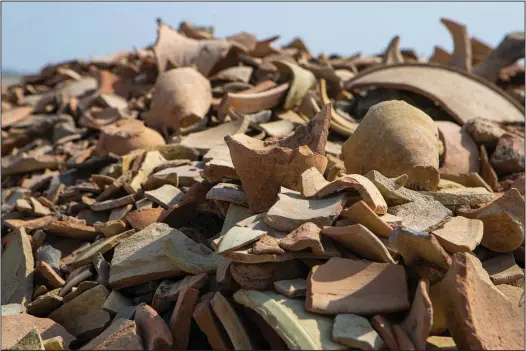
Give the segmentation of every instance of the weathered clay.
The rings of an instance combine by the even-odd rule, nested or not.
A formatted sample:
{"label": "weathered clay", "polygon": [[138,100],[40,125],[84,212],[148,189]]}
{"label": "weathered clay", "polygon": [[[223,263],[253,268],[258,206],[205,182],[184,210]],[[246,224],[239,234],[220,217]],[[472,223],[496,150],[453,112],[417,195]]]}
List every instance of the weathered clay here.
{"label": "weathered clay", "polygon": [[524,138],[511,134],[506,133],[500,137],[494,153],[491,156],[490,161],[492,165],[499,174],[506,174],[520,172],[524,172],[525,168]]}
{"label": "weathered clay", "polygon": [[411,202],[401,205],[394,206],[389,208],[388,213],[401,218],[403,226],[412,230],[428,232],[439,227],[452,217],[452,212],[438,201],[422,201],[418,202]]}
{"label": "weathered clay", "polygon": [[318,255],[324,255],[324,250],[321,242],[320,235],[320,228],[310,221],[301,225],[279,241],[279,246],[286,250],[291,251],[298,251],[303,250],[307,248],[311,250],[313,254]]}
{"label": "weathered clay", "polygon": [[332,332],[333,340],[345,345],[363,350],[379,350],[384,348],[385,346],[381,338],[366,318],[353,314],[338,314],[335,319]]}
{"label": "weathered clay", "polygon": [[173,344],[172,335],[168,326],[164,320],[159,316],[155,310],[145,303],[141,303],[136,307],[135,320],[140,335],[144,343],[145,349],[150,350],[154,350],[170,348]]}
{"label": "weathered clay", "polygon": [[405,330],[415,346],[417,350],[424,350],[427,338],[428,338],[433,322],[433,309],[430,297],[429,296],[429,281],[424,279],[419,281],[417,290],[409,313],[405,320],[401,323],[401,327]]}
{"label": "weathered clay", "polygon": [[470,219],[459,216],[452,218],[440,227],[432,231],[438,241],[442,246],[446,250],[450,253],[463,252],[469,252],[474,250],[481,242],[483,235],[483,222],[475,219]]}
{"label": "weathered clay", "polygon": [[439,170],[440,173],[458,173],[479,172],[479,156],[478,147],[471,137],[469,133],[464,130],[457,124],[449,121],[435,121],[439,131],[439,135],[444,147],[444,157]]}
{"label": "weathered clay", "polygon": [[31,301],[33,292],[33,281],[34,259],[30,243],[24,227],[15,232],[15,237],[2,253],[2,286],[1,301],[2,305],[13,303],[18,303],[25,305]]}

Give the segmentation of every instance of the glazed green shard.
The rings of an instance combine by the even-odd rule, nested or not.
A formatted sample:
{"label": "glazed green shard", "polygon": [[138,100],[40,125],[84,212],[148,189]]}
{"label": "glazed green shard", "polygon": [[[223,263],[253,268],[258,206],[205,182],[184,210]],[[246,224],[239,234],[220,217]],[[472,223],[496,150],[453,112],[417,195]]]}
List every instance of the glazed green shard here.
{"label": "glazed green shard", "polygon": [[265,291],[246,290],[242,289],[233,294],[235,301],[254,310],[275,330],[291,350],[336,350],[347,349],[347,346],[336,343],[332,340],[332,336],[333,318],[315,314],[306,311],[304,307],[304,300],[300,299],[290,299],[276,293]]}

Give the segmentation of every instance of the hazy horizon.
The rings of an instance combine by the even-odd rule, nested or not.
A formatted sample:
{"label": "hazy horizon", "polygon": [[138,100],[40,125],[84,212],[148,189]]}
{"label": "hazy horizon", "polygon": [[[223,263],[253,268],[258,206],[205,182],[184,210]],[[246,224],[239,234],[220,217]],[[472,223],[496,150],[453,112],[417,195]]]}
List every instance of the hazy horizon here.
{"label": "hazy horizon", "polygon": [[415,50],[420,55],[430,56],[436,44],[451,52],[454,47],[449,33],[440,22],[440,18],[444,17],[466,24],[469,35],[495,47],[507,32],[524,30],[524,2],[490,3],[451,3],[447,2],[435,3],[412,2],[396,3],[385,2],[368,3],[356,2],[340,3],[263,2],[251,3],[214,2],[172,3],[105,3],[101,2],[83,3],[23,3],[9,2],[2,5],[2,70],[13,70],[23,73],[36,72],[47,64],[76,59],[87,59],[137,47],[141,48],[154,43],[156,38],[156,18],[160,17],[166,23],[176,28],[184,20],[197,25],[213,25],[216,37],[223,37],[243,31],[255,34],[259,40],[281,34],[277,46],[285,44],[296,37],[302,38],[313,55],[321,53],[347,55],[359,52],[365,55],[382,52],[394,35],[399,35],[401,47]]}

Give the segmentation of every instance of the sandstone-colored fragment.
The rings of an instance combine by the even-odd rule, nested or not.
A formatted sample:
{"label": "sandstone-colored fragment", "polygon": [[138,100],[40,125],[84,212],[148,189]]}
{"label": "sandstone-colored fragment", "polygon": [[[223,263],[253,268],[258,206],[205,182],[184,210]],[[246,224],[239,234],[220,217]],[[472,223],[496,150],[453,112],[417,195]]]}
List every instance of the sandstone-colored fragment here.
{"label": "sandstone-colored fragment", "polygon": [[267,234],[266,232],[261,230],[255,230],[250,228],[244,227],[234,226],[228,231],[223,235],[218,248],[217,253],[222,254],[242,247],[257,240]]}
{"label": "sandstone-colored fragment", "polygon": [[34,260],[31,246],[28,237],[24,228],[20,228],[15,232],[13,240],[2,253],[1,262],[2,260],[2,275],[1,280],[2,284],[1,301],[2,305],[13,303],[18,303],[25,305],[31,302],[33,291],[33,280]]}
{"label": "sandstone-colored fragment", "polygon": [[393,228],[380,217],[362,200],[347,208],[346,208],[340,213],[340,217],[346,218],[351,220],[355,223],[362,225],[368,229],[376,235],[383,238],[388,238]]}
{"label": "sandstone-colored fragment", "polygon": [[501,284],[497,286],[497,289],[503,293],[514,306],[517,306],[522,307],[524,304],[524,300],[525,292],[524,287],[518,287],[511,285],[505,284]]}
{"label": "sandstone-colored fragment", "polygon": [[220,292],[216,292],[214,296],[210,301],[211,306],[230,338],[235,350],[250,350],[254,349],[253,343],[243,323],[232,305]]}
{"label": "sandstone-colored fragment", "polygon": [[97,235],[96,229],[92,226],[69,220],[65,221],[58,220],[54,220],[43,229],[55,235],[65,237],[78,239],[83,240],[93,240]]}
{"label": "sandstone-colored fragment", "polygon": [[377,262],[392,263],[394,264],[395,262],[388,250],[379,238],[361,224],[342,227],[333,227],[327,226],[323,227],[321,234],[325,235],[338,242],[348,249],[364,258]]}
{"label": "sandstone-colored fragment", "polygon": [[477,205],[486,203],[492,201],[494,197],[492,192],[489,192],[486,188],[482,187],[477,187],[475,188],[457,188],[443,189],[439,191],[433,192],[421,192],[424,194],[430,196],[437,201],[446,206],[467,205]]}
{"label": "sandstone-colored fragment", "polygon": [[402,225],[407,228],[416,231],[429,232],[441,226],[452,217],[453,213],[439,202],[434,200],[430,201],[411,202],[401,205],[397,205],[389,208],[388,213],[396,216],[402,218]]}
{"label": "sandstone-colored fragment", "polygon": [[240,186],[234,184],[224,183],[219,183],[213,187],[208,191],[206,195],[206,199],[209,200],[225,201],[230,203],[234,203],[239,205],[248,206],[247,200],[245,194]]}
{"label": "sandstone-colored fragment", "polygon": [[301,349],[318,350],[331,350],[346,349],[347,347],[332,341],[331,333],[333,322],[332,318],[311,313],[305,310],[303,301],[299,299],[290,299],[278,294],[272,292],[264,291],[247,290],[241,289],[234,294],[234,299],[239,303],[255,311],[274,329],[287,345],[289,349],[297,350]]}
{"label": "sandstone-colored fragment", "polygon": [[491,156],[490,161],[492,165],[499,174],[504,174],[520,172],[524,172],[525,168],[524,137],[520,137],[512,134],[506,133],[500,137],[495,151]]}
{"label": "sandstone-colored fragment", "polygon": [[88,343],[80,348],[80,350],[143,350],[144,348],[143,344],[138,332],[137,326],[135,321],[123,319],[119,319],[112,322],[112,324],[100,334],[94,338]]}
{"label": "sandstone-colored fragment", "polygon": [[453,338],[445,336],[430,336],[427,340],[426,346],[426,350],[457,350],[457,348]]}
{"label": "sandstone-colored fragment", "polygon": [[101,232],[108,238],[124,232],[125,231],[127,226],[125,222],[119,219],[120,220],[116,220],[104,222],[97,222],[94,224],[94,228],[99,232]]}
{"label": "sandstone-colored fragment", "polygon": [[193,311],[199,295],[199,290],[187,286],[182,289],[179,296],[175,307],[169,321],[169,327],[172,333],[173,341],[173,347],[178,350],[186,350],[188,346],[190,329]]}
{"label": "sandstone-colored fragment", "polygon": [[417,350],[421,350],[425,349],[425,345],[431,329],[433,321],[433,309],[431,300],[429,294],[429,281],[425,279],[419,281],[413,302],[409,314],[401,324],[400,326],[405,330],[415,346]]}
{"label": "sandstone-colored fragment", "polygon": [[432,231],[438,241],[446,251],[453,254],[457,252],[469,252],[474,250],[481,242],[483,235],[483,224],[482,220],[464,218],[466,217],[457,216],[452,218],[440,227]]}
{"label": "sandstone-colored fragment", "polygon": [[80,340],[88,340],[97,335],[103,330],[105,326],[110,320],[110,316],[108,312],[102,310],[102,307],[109,294],[108,290],[104,287],[99,285],[89,290],[84,292],[72,300],[69,301],[50,314],[49,318],[63,325],[66,329]]}
{"label": "sandstone-colored fragment", "polygon": [[157,150],[147,151],[137,153],[137,156],[129,155],[130,157],[139,158],[140,164],[139,169],[135,172],[133,177],[130,182],[125,183],[123,187],[129,194],[133,195],[141,191],[143,185],[147,180],[154,168],[167,162],[167,160],[164,156],[162,152]]}
{"label": "sandstone-colored fragment", "polygon": [[524,271],[517,265],[513,256],[511,253],[505,253],[494,257],[488,260],[482,262],[482,266],[486,271],[489,275],[490,279],[495,285],[506,284],[510,284],[515,283],[521,280],[524,281]]}
{"label": "sandstone-colored fragment", "polygon": [[291,251],[300,251],[308,248],[316,255],[324,255],[324,250],[323,246],[321,242],[320,233],[321,229],[312,222],[308,222],[301,225],[279,241],[279,246],[286,250]]}
{"label": "sandstone-colored fragment", "polygon": [[253,244],[251,252],[255,254],[282,254],[285,252],[279,245],[278,241],[270,235],[265,235],[261,237]]}
{"label": "sandstone-colored fragment", "polygon": [[444,145],[444,154],[442,164],[439,170],[440,173],[458,173],[479,172],[479,154],[478,147],[468,132],[464,130],[456,123],[448,121],[435,121],[439,131],[439,135]]}
{"label": "sandstone-colored fragment", "polygon": [[204,155],[207,151],[216,147],[225,145],[224,137],[228,135],[244,134],[250,124],[250,120],[247,118],[240,118],[240,119],[225,123],[212,128],[209,128],[200,132],[192,133],[182,139],[181,145],[182,145],[194,148]]}
{"label": "sandstone-colored fragment", "polygon": [[133,306],[132,301],[128,298],[126,297],[116,290],[112,290],[102,307],[102,309],[108,312],[115,314],[122,308],[126,306]]}
{"label": "sandstone-colored fragment", "polygon": [[353,314],[338,314],[335,319],[332,331],[333,340],[342,344],[349,346],[354,349],[355,348],[363,350],[380,350],[385,346],[382,339],[374,329],[366,318]]}
{"label": "sandstone-colored fragment", "polygon": [[127,213],[124,218],[129,223],[131,227],[138,231],[142,230],[151,224],[157,222],[157,221],[163,209],[159,207],[157,208],[143,208],[133,211]]}
{"label": "sandstone-colored fragment", "polygon": [[389,206],[404,204],[410,202],[416,202],[434,200],[431,196],[427,195],[423,192],[415,191],[404,187],[408,179],[407,175],[402,175],[397,178],[390,179],[375,170],[373,170],[365,174],[365,177],[369,179],[377,188]]}
{"label": "sandstone-colored fragment", "polygon": [[[387,313],[406,310],[410,307],[408,298],[404,267],[399,265],[383,263],[377,263],[339,258],[331,258],[328,262],[322,265],[313,267],[307,281],[307,296],[305,302],[305,309],[312,312],[324,314],[352,313],[365,315],[379,313]],[[384,288],[389,285],[389,289]]]}
{"label": "sandstone-colored fragment", "polygon": [[162,223],[153,223],[144,229],[136,233],[132,236],[122,241],[115,249],[110,270],[110,285],[114,288],[120,288],[141,283],[147,281],[181,275],[183,271],[173,264],[164,253],[162,247],[162,240],[178,233],[172,233],[172,229],[167,225]]}
{"label": "sandstone-colored fragment", "polygon": [[58,296],[59,289],[54,290],[43,295],[36,297],[31,303],[27,304],[26,308],[28,313],[37,317],[45,317],[62,305],[63,297]]}
{"label": "sandstone-colored fragment", "polygon": [[422,111],[402,101],[385,101],[371,107],[356,130],[343,146],[343,157],[345,162],[346,172],[351,173],[364,174],[372,170],[376,170],[385,175],[391,177],[407,174],[409,178],[408,184],[413,187],[426,190],[435,190],[439,182],[438,165],[438,147],[439,143],[438,130],[432,119]]}
{"label": "sandstone-colored fragment", "polygon": [[9,350],[45,350],[41,337],[37,329],[34,328],[28,333],[13,346]]}
{"label": "sandstone-colored fragment", "polygon": [[156,350],[170,348],[173,344],[171,332],[165,321],[159,316],[155,310],[145,303],[141,303],[136,307],[135,320],[140,335],[147,350]]}
{"label": "sandstone-colored fragment", "polygon": [[453,257],[451,268],[439,285],[440,293],[447,311],[446,316],[450,333],[459,349],[524,349],[524,309],[514,305],[495,287],[482,267],[481,263],[475,256],[464,253],[456,253]]}
{"label": "sandstone-colored fragment", "polygon": [[208,275],[205,273],[194,275],[188,275],[178,281],[174,282],[166,280],[161,283],[156,290],[152,300],[152,307],[160,313],[165,311],[171,301],[176,301],[182,289],[188,287],[196,289],[200,289],[204,287],[208,280]]}
{"label": "sandstone-colored fragment", "polygon": [[380,315],[375,315],[371,320],[371,324],[378,333],[382,339],[385,345],[389,350],[394,351],[399,350],[398,344],[392,328],[392,325],[387,319]]}
{"label": "sandstone-colored fragment", "polygon": [[161,187],[157,189],[144,192],[146,198],[158,204],[164,208],[167,209],[179,203],[184,195],[181,190],[174,186],[169,184],[166,184]]}
{"label": "sandstone-colored fragment", "polygon": [[331,225],[341,212],[346,198],[346,194],[339,194],[322,199],[304,199],[298,193],[292,192],[279,193],[279,200],[270,208],[265,217],[265,223],[278,230],[291,232],[306,222],[311,222],[320,227]]}
{"label": "sandstone-colored fragment", "polygon": [[305,268],[298,260],[290,260],[283,262],[271,262],[255,264],[249,264],[234,262],[230,263],[229,270],[233,279],[239,284],[242,289],[264,290],[273,289],[273,284],[275,281],[287,279],[293,279],[305,276],[306,273]]}
{"label": "sandstone-colored fragment", "polygon": [[331,110],[325,106],[309,123],[299,126],[291,136],[272,142],[265,142],[242,135],[229,136],[225,137],[226,144],[228,145],[234,166],[243,186],[250,208],[252,212],[262,212],[268,210],[278,199],[278,195],[281,186],[294,190],[301,191],[301,173],[313,166],[323,173],[328,161],[324,158]]}
{"label": "sandstone-colored fragment", "polygon": [[45,350],[50,351],[61,351],[66,349],[64,345],[64,343],[62,337],[58,336],[59,337],[55,337],[48,339],[43,340],[43,343]]}
{"label": "sandstone-colored fragment", "polygon": [[221,350],[232,349],[230,340],[224,329],[218,320],[211,308],[210,301],[213,296],[213,293],[209,293],[200,300],[195,307],[193,314],[193,318],[196,322],[201,330],[206,336],[211,347],[215,350]]}
{"label": "sandstone-colored fragment", "polygon": [[305,279],[297,278],[299,279],[285,280],[275,281],[274,286],[275,290],[285,296],[290,298],[295,297],[305,296],[306,294],[307,284]]}

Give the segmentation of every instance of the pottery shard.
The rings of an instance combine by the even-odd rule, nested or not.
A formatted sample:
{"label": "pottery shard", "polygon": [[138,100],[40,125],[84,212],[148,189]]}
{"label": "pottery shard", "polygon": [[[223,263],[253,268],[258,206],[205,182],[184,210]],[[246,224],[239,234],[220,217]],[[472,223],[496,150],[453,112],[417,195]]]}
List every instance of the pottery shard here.
{"label": "pottery shard", "polygon": [[[405,270],[403,266],[394,264],[378,263],[339,258],[331,258],[328,262],[322,265],[313,267],[307,281],[307,296],[305,302],[305,309],[312,312],[326,314],[353,313],[363,315],[379,313],[387,313],[406,310],[410,307],[407,290]],[[384,288],[389,285],[389,289]]]}
{"label": "pottery shard", "polygon": [[145,197],[154,202],[158,204],[164,208],[167,209],[179,203],[184,194],[181,190],[174,186],[169,184],[166,184],[161,187],[154,190],[144,192]]}
{"label": "pottery shard", "polygon": [[342,227],[333,227],[327,226],[323,227],[321,234],[325,235],[338,242],[351,251],[367,259],[378,262],[393,263],[394,265],[395,262],[391,255],[381,240],[365,227],[359,224]]}
{"label": "pottery shard", "polygon": [[397,178],[391,179],[374,170],[372,170],[364,175],[377,187],[389,206],[405,204],[405,203],[432,200],[432,197],[424,194],[424,192],[415,191],[405,188],[404,186],[408,179],[407,175],[403,175]]}
{"label": "pottery shard", "polygon": [[338,314],[335,319],[332,331],[333,340],[342,344],[355,348],[363,350],[379,350],[384,348],[385,346],[383,341],[379,335],[373,328],[366,318],[353,314]]}
{"label": "pottery shard", "polygon": [[392,325],[387,319],[380,315],[375,315],[371,320],[371,324],[381,337],[386,346],[389,350],[394,351],[399,350],[399,348],[395,336],[393,332]]}
{"label": "pottery shard", "polygon": [[109,327],[84,346],[79,349],[82,350],[145,350],[140,337],[139,338],[136,322],[131,320],[121,319],[112,322],[112,323]]}
{"label": "pottery shard", "polygon": [[139,333],[143,341],[146,350],[156,350],[170,348],[173,344],[171,332],[165,321],[159,316],[155,310],[145,303],[141,303],[136,307],[135,320]]}
{"label": "pottery shard", "polygon": [[496,122],[479,118],[475,118],[469,120],[464,124],[463,129],[469,133],[477,144],[496,145],[501,136],[503,136],[506,132],[506,130],[502,128],[500,124]]}
{"label": "pottery shard", "polygon": [[212,148],[225,146],[224,137],[228,135],[244,134],[250,123],[250,119],[244,117],[230,122],[224,123],[215,127],[198,132],[189,134],[181,141],[181,145],[183,145],[194,148],[202,154],[204,154]]}
{"label": "pottery shard", "polygon": [[24,313],[15,315],[2,316],[2,349],[8,349],[15,345],[18,341],[34,328],[36,328],[41,336],[45,339],[60,336],[62,337],[66,346],[68,346],[76,338],[68,333],[64,327],[48,318],[38,318]]}
{"label": "pottery shard", "polygon": [[383,238],[388,238],[393,228],[380,217],[363,201],[360,201],[345,209],[341,212],[340,217],[349,219],[355,223],[362,225],[368,229],[376,235]]}
{"label": "pottery shard", "polygon": [[417,350],[425,350],[425,345],[431,329],[433,321],[433,309],[430,297],[429,296],[429,281],[424,279],[419,281],[417,290],[409,314],[401,324],[401,326],[406,332],[415,346]]}
{"label": "pottery shard", "polygon": [[426,350],[457,350],[457,348],[453,338],[445,336],[431,336],[427,339],[426,346]]}
{"label": "pottery shard", "polygon": [[421,192],[426,195],[430,196],[445,206],[470,205],[475,205],[487,203],[492,201],[494,197],[492,192],[483,187],[477,187],[473,188],[460,188],[444,189],[439,191],[431,192]]}
{"label": "pottery shard", "polygon": [[511,252],[520,246],[524,239],[524,200],[517,190],[512,188],[499,198],[488,205],[479,209],[464,211],[458,214],[464,217],[475,219],[480,219],[484,225],[484,232],[481,244],[494,252]]}
{"label": "pottery shard", "polygon": [[248,205],[247,200],[245,194],[240,186],[235,184],[223,183],[219,183],[210,189],[206,195],[206,200],[211,200],[224,201],[241,205],[246,206]]}
{"label": "pottery shard", "polygon": [[301,225],[279,241],[279,246],[286,250],[291,251],[300,251],[306,249],[310,249],[314,255],[324,255],[324,249],[320,237],[320,228],[310,221]]}
{"label": "pottery shard", "polygon": [[463,130],[460,126],[453,122],[447,121],[435,121],[439,131],[440,138],[444,146],[444,157],[440,169],[439,168],[440,173],[458,173],[479,172],[479,154],[478,147],[467,131]]}
{"label": "pottery shard", "polygon": [[495,151],[490,158],[491,163],[497,172],[506,174],[509,173],[524,172],[525,168],[524,142],[524,138],[511,134],[505,134],[500,137]]}
{"label": "pottery shard", "polygon": [[282,254],[285,252],[279,245],[276,239],[269,235],[265,235],[260,238],[253,244],[251,252],[255,254]]}
{"label": "pottery shard", "polygon": [[408,265],[419,262],[422,260],[442,269],[446,271],[449,267],[451,262],[451,258],[438,242],[434,235],[410,230],[402,227],[393,230],[389,239],[389,243],[404,257],[404,262]]}
{"label": "pottery shard", "polygon": [[159,207],[157,208],[145,208],[139,209],[135,211],[130,212],[125,215],[125,220],[129,223],[131,227],[138,231],[142,230],[151,224],[157,222],[157,221],[163,209]]}
{"label": "pottery shard", "polygon": [[7,247],[2,253],[1,262],[2,260],[2,266],[1,270],[2,274],[1,280],[2,284],[1,301],[2,305],[13,303],[18,303],[25,305],[30,302],[33,292],[33,281],[34,259],[29,238],[24,228],[21,228],[15,232],[14,237]]}
{"label": "pottery shard", "polygon": [[205,273],[194,275],[187,275],[182,279],[175,282],[167,280],[163,281],[157,288],[152,300],[152,307],[160,313],[164,312],[170,304],[170,302],[177,300],[179,295],[183,288],[188,287],[196,289],[200,289],[204,287],[208,280],[208,275]]}
{"label": "pottery shard", "polygon": [[69,220],[63,221],[59,220],[55,220],[50,223],[44,228],[46,231],[58,236],[84,240],[93,240],[97,235],[96,229],[92,226]]}
{"label": "pottery shard", "polygon": [[242,247],[257,240],[267,234],[266,232],[261,230],[257,230],[245,227],[234,226],[223,235],[219,244],[217,251],[218,254],[222,254]]}
{"label": "pottery shard", "polygon": [[265,217],[265,223],[278,230],[291,232],[306,222],[311,222],[320,227],[332,224],[341,212],[346,198],[346,194],[339,194],[322,199],[304,199],[298,193],[292,192],[279,193],[279,200],[270,208]]}
{"label": "pottery shard", "polygon": [[126,297],[116,290],[112,290],[110,294],[102,307],[102,309],[106,311],[111,313],[116,314],[121,308],[129,306],[133,306],[132,301]]}
{"label": "pottery shard", "polygon": [[453,256],[451,268],[439,285],[440,293],[446,308],[446,317],[449,330],[455,342],[459,349],[475,349],[484,350],[507,349],[524,349],[524,312],[522,308],[511,303],[493,284],[479,261],[475,256],[464,253],[458,253]]}
{"label": "pottery shard", "polygon": [[252,341],[242,321],[239,317],[236,311],[232,305],[220,292],[216,292],[214,296],[210,301],[213,310],[225,329],[230,339],[235,350],[250,350],[254,349]]}
{"label": "pottery shard", "polygon": [[188,346],[192,314],[199,295],[199,290],[189,287],[184,287],[181,291],[169,322],[169,326],[172,333],[173,341],[173,347],[177,350],[186,350]]}
{"label": "pottery shard", "polygon": [[495,285],[504,284],[510,284],[524,279],[524,271],[517,265],[513,256],[510,252],[506,254],[499,255],[483,262],[482,265],[483,267],[489,275],[490,279]]}
{"label": "pottery shard", "polygon": [[394,206],[389,208],[388,213],[401,218],[403,226],[412,230],[419,231],[428,232],[439,227],[452,217],[453,213],[447,208],[437,201],[422,201],[418,202],[412,202],[401,205]]}
{"label": "pottery shard", "polygon": [[522,307],[524,304],[524,291],[525,293],[524,287],[520,288],[512,285],[505,284],[501,284],[497,286],[497,289],[503,293],[514,306],[517,306]]}
{"label": "pottery shard", "polygon": [[34,328],[22,338],[13,346],[9,350],[45,350],[42,339],[37,329]]}
{"label": "pottery shard", "polygon": [[[189,67],[184,67],[167,71],[161,73],[156,82],[150,110],[146,115],[146,123],[157,128],[164,127],[169,127],[178,132],[183,128],[187,128],[201,121],[209,110],[212,100],[212,95],[210,82],[200,73],[196,69]],[[192,85],[187,83],[192,81]]]}
{"label": "pottery shard", "polygon": [[211,347],[215,350],[223,350],[232,349],[232,345],[226,332],[215,315],[210,305],[210,301],[213,296],[213,293],[209,293],[202,297],[195,307],[193,314],[193,318],[201,330],[206,336]]}
{"label": "pottery shard", "polygon": [[306,295],[307,284],[305,279],[298,278],[298,279],[274,281],[274,287],[276,291],[283,295],[291,298],[294,297],[300,297]]}
{"label": "pottery shard", "polygon": [[402,101],[385,101],[371,107],[355,131],[343,146],[343,158],[345,162],[346,172],[351,173],[365,174],[373,169],[389,177],[395,177],[406,173],[409,177],[408,185],[419,189],[430,190],[435,190],[439,182],[438,165],[438,147],[439,143],[438,130],[432,119],[422,111]]}
{"label": "pottery shard", "polygon": [[320,112],[313,117],[309,123],[299,126],[291,136],[272,142],[264,142],[244,135],[226,136],[225,141],[228,146],[236,172],[240,179],[252,212],[265,212],[276,202],[281,185],[294,190],[301,191],[301,174],[311,167],[317,168],[320,172],[324,172],[327,164],[325,156],[325,148],[330,120],[330,108],[326,105]]}
{"label": "pottery shard", "polygon": [[94,223],[94,227],[98,232],[102,232],[105,236],[107,238],[111,237],[124,232],[126,230],[126,226],[127,226],[125,222],[119,219],[120,220],[116,220],[104,222],[98,222]]}
{"label": "pottery shard", "polygon": [[416,350],[415,346],[407,334],[407,332],[399,325],[394,323],[393,327],[393,331],[396,338],[398,344],[401,350]]}
{"label": "pottery shard", "polygon": [[131,237],[121,242],[115,249],[110,270],[110,285],[114,288],[121,288],[152,280],[181,275],[183,272],[169,260],[163,252],[162,245],[162,240],[172,235],[172,228],[165,224],[161,223],[153,223],[141,231],[136,233]]}
{"label": "pottery shard", "polygon": [[71,333],[81,340],[88,340],[101,332],[110,320],[110,316],[108,312],[101,309],[109,294],[108,290],[104,286],[98,285],[84,292],[72,300],[69,301],[50,314],[49,318],[61,324]]}
{"label": "pottery shard", "polygon": [[438,241],[443,247],[447,251],[452,254],[458,252],[469,252],[474,250],[481,242],[483,235],[483,221],[475,219],[470,219],[459,216],[452,218],[440,227],[432,231]]}
{"label": "pottery shard", "polygon": [[59,289],[55,289],[55,290],[39,296],[35,298],[32,302],[27,305],[27,313],[39,317],[43,317],[47,316],[52,312],[62,305],[63,299],[62,297],[58,296]]}
{"label": "pottery shard", "polygon": [[278,280],[299,278],[305,276],[305,270],[303,265],[297,260],[290,260],[285,262],[271,262],[256,264],[249,264],[234,262],[230,264],[230,272],[235,281],[244,289],[263,290],[273,289],[273,283]]}
{"label": "pottery shard", "polygon": [[337,343],[332,340],[331,333],[333,322],[332,318],[311,313],[305,310],[303,301],[300,299],[289,299],[273,292],[248,290],[240,289],[234,295],[234,299],[239,303],[257,312],[277,333],[291,350],[336,350],[345,349],[348,347]]}

